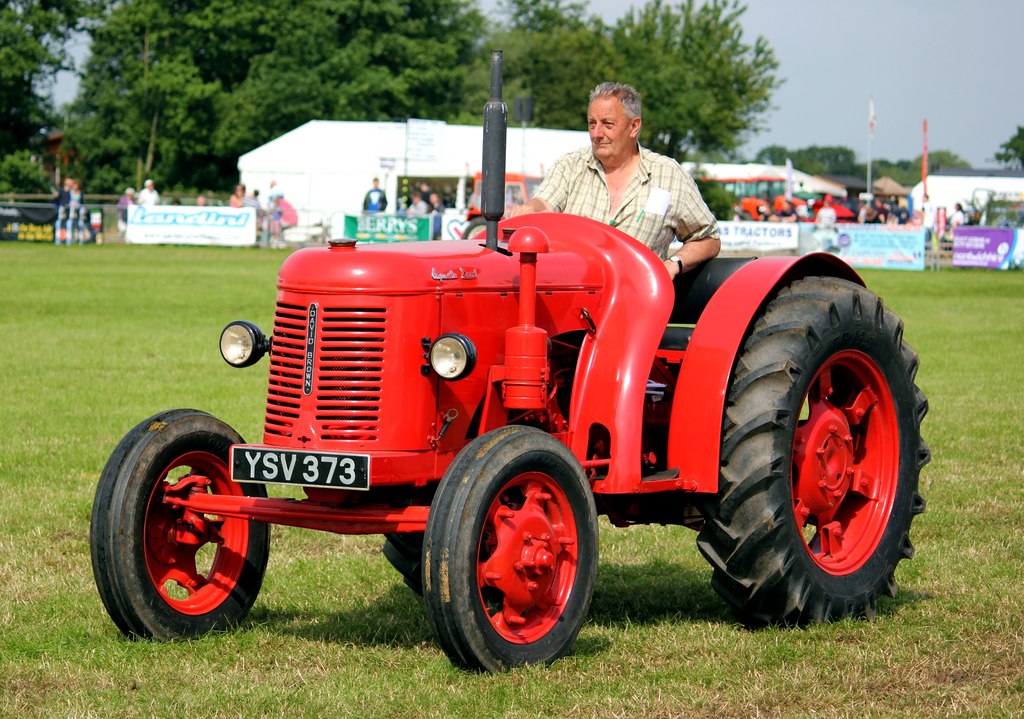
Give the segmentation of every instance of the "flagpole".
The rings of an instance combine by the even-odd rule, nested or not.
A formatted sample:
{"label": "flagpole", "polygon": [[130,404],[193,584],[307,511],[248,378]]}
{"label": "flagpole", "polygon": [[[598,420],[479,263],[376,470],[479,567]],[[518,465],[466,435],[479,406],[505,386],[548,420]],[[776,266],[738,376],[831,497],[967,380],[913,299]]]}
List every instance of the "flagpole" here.
{"label": "flagpole", "polygon": [[875,125],[875,116],[874,111],[873,100],[869,95],[869,121],[867,151],[867,191],[873,198],[872,171],[872,140],[874,135]]}

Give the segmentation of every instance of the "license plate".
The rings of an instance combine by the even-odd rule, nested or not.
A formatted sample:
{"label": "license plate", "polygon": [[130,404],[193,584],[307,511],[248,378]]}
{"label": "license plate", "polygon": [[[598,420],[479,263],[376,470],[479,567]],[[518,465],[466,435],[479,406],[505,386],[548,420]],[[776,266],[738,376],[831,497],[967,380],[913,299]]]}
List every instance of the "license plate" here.
{"label": "license plate", "polygon": [[236,445],[231,447],[231,476],[234,481],[322,487],[356,490],[368,490],[370,485],[369,456],[348,454],[280,449],[257,446]]}

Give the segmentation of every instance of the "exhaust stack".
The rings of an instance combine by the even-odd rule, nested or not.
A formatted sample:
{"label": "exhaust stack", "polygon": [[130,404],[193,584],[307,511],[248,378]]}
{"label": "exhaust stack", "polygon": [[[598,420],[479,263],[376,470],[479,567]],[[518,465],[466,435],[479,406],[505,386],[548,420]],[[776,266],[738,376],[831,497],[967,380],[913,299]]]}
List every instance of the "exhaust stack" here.
{"label": "exhaust stack", "polygon": [[508,109],[502,98],[503,53],[499,49],[491,52],[490,100],[484,105],[483,127],[482,189],[481,194],[482,213],[485,219],[486,235],[485,246],[492,250],[497,248],[498,223],[504,214],[504,200]]}

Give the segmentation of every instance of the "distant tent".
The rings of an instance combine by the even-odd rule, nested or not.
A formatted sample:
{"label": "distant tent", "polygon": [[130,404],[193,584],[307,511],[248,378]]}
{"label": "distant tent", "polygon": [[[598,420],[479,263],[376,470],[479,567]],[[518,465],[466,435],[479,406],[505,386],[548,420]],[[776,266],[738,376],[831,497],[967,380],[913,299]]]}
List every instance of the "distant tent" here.
{"label": "distant tent", "polygon": [[910,190],[900,184],[890,177],[884,176],[873,182],[873,191],[875,195],[888,196],[893,196],[902,197],[910,194]]}

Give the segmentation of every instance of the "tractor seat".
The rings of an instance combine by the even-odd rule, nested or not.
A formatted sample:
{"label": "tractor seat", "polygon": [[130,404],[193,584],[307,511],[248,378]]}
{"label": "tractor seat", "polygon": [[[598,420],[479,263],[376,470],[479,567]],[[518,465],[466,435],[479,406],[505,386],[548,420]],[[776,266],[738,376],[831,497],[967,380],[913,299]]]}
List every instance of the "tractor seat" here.
{"label": "tractor seat", "polygon": [[685,351],[687,347],[694,328],[690,326],[668,325],[659,344],[659,350]]}

